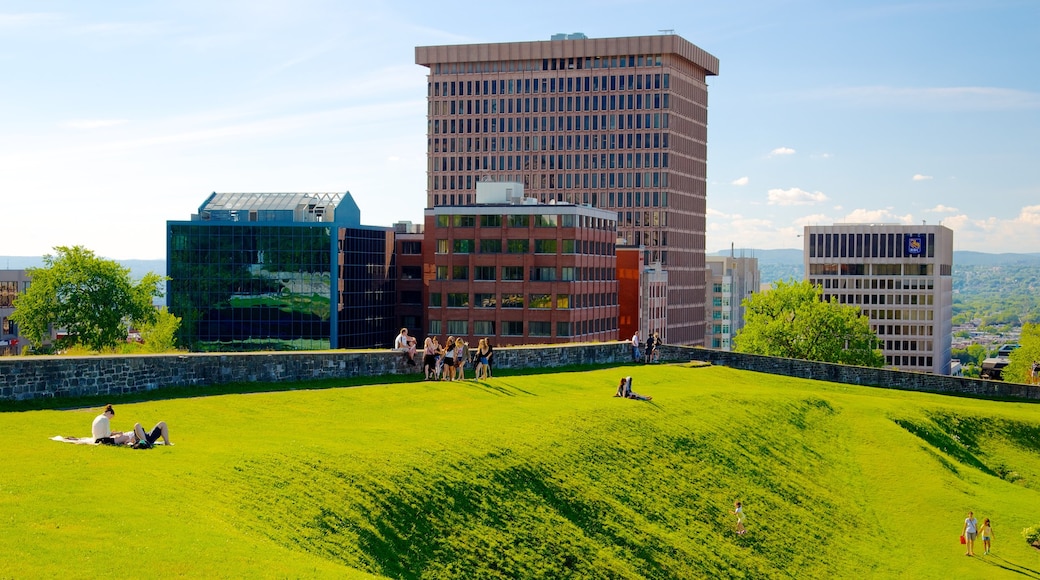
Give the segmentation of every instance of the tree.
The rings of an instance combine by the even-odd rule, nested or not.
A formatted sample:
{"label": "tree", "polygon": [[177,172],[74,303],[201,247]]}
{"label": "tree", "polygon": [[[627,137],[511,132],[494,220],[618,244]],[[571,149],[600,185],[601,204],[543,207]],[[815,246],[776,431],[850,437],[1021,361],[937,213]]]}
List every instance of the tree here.
{"label": "tree", "polygon": [[162,353],[176,350],[176,342],[175,335],[182,319],[168,311],[165,306],[156,313],[155,321],[143,323],[139,329],[143,343],[143,351],[151,353]]}
{"label": "tree", "polygon": [[15,299],[13,316],[32,345],[38,349],[52,326],[67,330],[67,344],[80,344],[97,352],[126,341],[128,324],[153,324],[157,315],[151,299],[162,295],[159,287],[164,278],[154,273],[149,273],[135,285],[129,278],[129,270],[114,261],[101,258],[81,246],[67,247],[55,247],[57,256],[47,255],[43,257],[44,267],[26,269],[31,282],[27,291]]}
{"label": "tree", "polygon": [[1035,361],[1040,361],[1040,324],[1024,324],[1019,341],[1020,347],[1011,352],[1009,356],[1009,363],[1002,371],[1002,377],[1003,381],[1027,384],[1030,383],[1032,366]]}
{"label": "tree", "polygon": [[742,302],[745,308],[745,324],[734,340],[736,352],[863,366],[880,367],[884,365],[884,358],[879,348],[879,340],[870,327],[868,318],[855,306],[838,304],[836,297],[829,302],[822,301],[822,289],[806,281],[792,282],[778,281],[772,291],[754,294]]}

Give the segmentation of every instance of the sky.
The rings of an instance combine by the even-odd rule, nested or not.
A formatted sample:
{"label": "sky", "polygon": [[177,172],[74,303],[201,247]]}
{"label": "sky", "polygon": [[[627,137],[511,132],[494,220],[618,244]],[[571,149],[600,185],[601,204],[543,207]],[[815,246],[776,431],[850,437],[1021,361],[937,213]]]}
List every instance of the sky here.
{"label": "sky", "polygon": [[954,230],[954,250],[1040,253],[1040,0],[832,1],[825,0],[713,1],[608,0],[509,4],[461,2],[262,0],[105,1],[0,0],[0,255],[31,256],[52,253],[56,246],[81,245],[113,260],[165,258],[165,221],[189,219],[211,192],[351,192],[360,208],[362,224],[388,226],[401,219],[421,223],[426,197],[426,68],[415,64],[415,46],[545,40],[555,33],[583,32],[590,38],[649,35],[670,29],[720,59],[719,75],[709,78],[707,220],[707,250],[802,248],[802,226],[838,223],[941,223]]}

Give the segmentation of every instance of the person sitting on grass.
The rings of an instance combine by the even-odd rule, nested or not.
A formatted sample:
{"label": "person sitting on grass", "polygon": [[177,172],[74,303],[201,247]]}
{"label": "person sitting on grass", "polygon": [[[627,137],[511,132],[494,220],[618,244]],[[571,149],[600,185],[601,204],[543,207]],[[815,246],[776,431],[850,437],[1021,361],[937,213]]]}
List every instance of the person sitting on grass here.
{"label": "person sitting on grass", "polygon": [[92,424],[92,434],[96,443],[108,445],[124,445],[130,442],[131,435],[123,432],[112,432],[110,422],[115,414],[113,407],[110,403],[105,408],[102,414],[98,415],[94,420]]}
{"label": "person sitting on grass", "polygon": [[614,396],[617,397],[621,397],[631,399],[648,401],[652,400],[652,396],[646,396],[635,393],[632,390],[632,376],[628,376],[622,378]]}

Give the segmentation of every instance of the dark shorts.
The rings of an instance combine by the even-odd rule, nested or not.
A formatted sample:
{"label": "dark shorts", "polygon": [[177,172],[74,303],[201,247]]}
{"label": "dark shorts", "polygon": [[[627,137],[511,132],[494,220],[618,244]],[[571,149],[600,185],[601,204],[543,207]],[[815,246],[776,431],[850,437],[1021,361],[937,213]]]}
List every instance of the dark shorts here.
{"label": "dark shorts", "polygon": [[447,366],[454,366],[454,358],[450,357],[445,357],[443,360],[443,364]]}
{"label": "dark shorts", "polygon": [[111,445],[116,445],[115,441],[113,437],[102,437],[96,439],[95,442],[96,444]]}
{"label": "dark shorts", "polygon": [[436,359],[435,355],[424,355],[423,362],[424,366],[434,367],[436,364]]}

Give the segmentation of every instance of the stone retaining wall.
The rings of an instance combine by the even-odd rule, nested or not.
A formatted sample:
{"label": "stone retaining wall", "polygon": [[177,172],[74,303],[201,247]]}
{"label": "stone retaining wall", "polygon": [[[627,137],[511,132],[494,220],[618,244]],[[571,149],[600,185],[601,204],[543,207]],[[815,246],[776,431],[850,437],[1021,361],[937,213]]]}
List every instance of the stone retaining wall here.
{"label": "stone retaining wall", "polygon": [[[418,367],[407,366],[401,354],[383,350],[271,352],[257,353],[62,357],[0,357],[0,400],[26,400],[35,398],[97,396],[131,393],[177,386],[205,386],[231,383],[296,381],[419,373]],[[661,348],[662,360],[679,361],[695,360],[757,372],[859,385],[938,393],[952,393],[994,398],[1040,399],[1040,388],[1010,383],[768,357],[699,348],[665,345]],[[617,364],[631,362],[631,347],[625,342],[495,348],[494,363],[495,369],[552,368],[572,365]],[[467,368],[467,375],[472,376],[473,368]]]}

